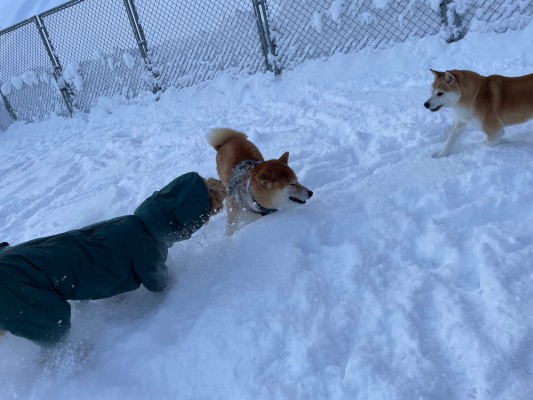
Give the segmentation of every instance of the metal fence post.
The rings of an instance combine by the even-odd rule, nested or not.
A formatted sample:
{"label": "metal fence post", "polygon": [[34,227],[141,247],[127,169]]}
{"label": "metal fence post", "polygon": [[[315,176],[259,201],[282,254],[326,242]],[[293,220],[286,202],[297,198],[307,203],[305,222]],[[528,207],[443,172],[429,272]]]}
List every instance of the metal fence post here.
{"label": "metal fence post", "polygon": [[453,0],[443,0],[440,5],[440,13],[442,24],[445,30],[445,39],[447,43],[451,43],[457,41],[461,39],[466,35],[467,31],[465,26],[463,26],[463,20],[461,16],[457,13],[456,9],[456,5]]}
{"label": "metal fence post", "polygon": [[64,80],[62,76],[63,70],[58,58],[55,52],[47,30],[40,16],[38,15],[34,17],[35,23],[46,50],[54,69],[53,75],[55,79],[71,117],[73,113],[72,90],[68,84]]}
{"label": "metal fence post", "polygon": [[2,98],[2,100],[6,109],[13,120],[16,121],[17,119],[16,115],[8,100],[4,95],[0,89],[0,95]]}
{"label": "metal fence post", "polygon": [[265,58],[265,63],[268,70],[274,72],[276,76],[282,72],[276,61],[276,55],[275,46],[271,38],[266,5],[266,0],[252,0],[253,5],[256,18],[258,31],[261,43],[263,55]]}
{"label": "metal fence post", "polygon": [[138,45],[141,56],[145,63],[146,68],[151,73],[153,80],[152,91],[155,95],[162,90],[160,83],[160,76],[158,72],[154,70],[153,65],[148,53],[148,46],[144,31],[140,23],[138,14],[133,0],[124,0],[124,3],[135,38]]}

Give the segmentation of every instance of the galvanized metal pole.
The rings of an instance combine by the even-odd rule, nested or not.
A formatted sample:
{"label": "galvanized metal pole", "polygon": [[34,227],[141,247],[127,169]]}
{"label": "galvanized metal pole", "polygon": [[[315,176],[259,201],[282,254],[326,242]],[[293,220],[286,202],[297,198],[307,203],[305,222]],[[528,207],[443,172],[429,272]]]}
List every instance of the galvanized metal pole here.
{"label": "galvanized metal pole", "polygon": [[139,48],[140,53],[145,63],[146,68],[151,74],[153,78],[152,91],[155,94],[163,90],[160,83],[160,76],[158,72],[154,71],[152,62],[149,56],[148,44],[141,24],[140,23],[138,14],[133,0],[124,0],[124,3],[133,32],[134,35]]}
{"label": "galvanized metal pole", "polygon": [[442,24],[446,30],[446,42],[451,43],[457,41],[461,39],[466,35],[467,31],[463,25],[463,21],[461,17],[456,10],[456,5],[454,4],[454,0],[443,0],[440,5],[440,13]]}
{"label": "galvanized metal pole", "polygon": [[271,38],[266,4],[266,0],[257,0],[263,17],[263,21],[265,34],[265,37],[271,57],[272,61],[272,67],[275,75],[278,75],[282,72],[276,61],[276,53],[274,44]]}
{"label": "galvanized metal pole", "polygon": [[73,111],[73,102],[71,97],[73,93],[69,85],[64,80],[62,76],[63,70],[58,57],[55,52],[47,30],[39,14],[33,18],[48,55],[52,63],[54,70],[53,74],[67,108],[72,117]]}
{"label": "galvanized metal pole", "polygon": [[13,120],[16,121],[17,119],[17,117],[15,113],[8,100],[2,92],[0,89],[0,95],[2,98],[2,100],[6,109]]}
{"label": "galvanized metal pole", "polygon": [[259,37],[261,42],[261,46],[267,69],[274,72],[277,75],[281,73],[281,70],[278,66],[275,60],[275,50],[274,45],[271,39],[266,7],[264,0],[252,0],[255,13]]}

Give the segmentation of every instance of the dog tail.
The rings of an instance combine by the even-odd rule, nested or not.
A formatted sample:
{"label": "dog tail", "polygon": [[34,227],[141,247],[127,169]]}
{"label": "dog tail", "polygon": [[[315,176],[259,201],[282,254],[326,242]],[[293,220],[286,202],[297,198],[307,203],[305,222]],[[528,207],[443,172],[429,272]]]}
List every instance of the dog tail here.
{"label": "dog tail", "polygon": [[217,150],[225,143],[230,140],[236,138],[242,138],[246,139],[247,135],[241,132],[228,128],[216,128],[212,129],[209,135],[208,141],[211,146]]}

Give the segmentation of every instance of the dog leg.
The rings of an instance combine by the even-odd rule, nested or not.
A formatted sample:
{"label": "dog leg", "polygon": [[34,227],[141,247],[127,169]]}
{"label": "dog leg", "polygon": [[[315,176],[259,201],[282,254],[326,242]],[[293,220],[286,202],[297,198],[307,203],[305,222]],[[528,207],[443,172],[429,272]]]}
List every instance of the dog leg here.
{"label": "dog leg", "polygon": [[4,336],[5,334],[5,332],[0,330],[0,337]]}
{"label": "dog leg", "polygon": [[464,130],[467,124],[461,120],[455,119],[453,125],[452,129],[448,136],[447,141],[444,147],[440,152],[433,154],[433,158],[439,158],[448,156],[450,153],[452,148],[457,141],[461,134]]}
{"label": "dog leg", "polygon": [[487,136],[487,144],[492,147],[498,144],[500,140],[504,133],[504,127],[502,123],[498,121],[491,121],[488,123],[484,124],[483,129]]}
{"label": "dog leg", "polygon": [[236,230],[238,222],[238,216],[240,211],[234,197],[231,196],[227,198],[226,210],[227,208],[227,216],[226,231],[229,236],[233,235]]}

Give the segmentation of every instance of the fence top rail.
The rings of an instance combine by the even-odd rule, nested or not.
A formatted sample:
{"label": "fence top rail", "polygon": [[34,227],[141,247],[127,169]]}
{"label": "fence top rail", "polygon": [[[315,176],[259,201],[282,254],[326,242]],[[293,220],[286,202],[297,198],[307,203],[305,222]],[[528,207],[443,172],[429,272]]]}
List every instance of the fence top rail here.
{"label": "fence top rail", "polygon": [[0,30],[0,36],[4,35],[30,23],[34,23],[34,16],[31,17],[20,22],[16,24],[2,30]]}
{"label": "fence top rail", "polygon": [[50,9],[39,14],[38,13],[39,17],[43,18],[47,16],[55,13],[64,9],[66,9],[77,4],[86,1],[84,0],[72,0],[65,3]]}
{"label": "fence top rail", "polygon": [[[71,7],[78,3],[85,1],[86,0],[72,0],[65,3],[43,12],[36,15],[42,18],[64,9]],[[35,16],[33,16],[15,24],[4,29],[0,29],[0,37],[4,34],[8,33],[30,23],[34,22]]]}

